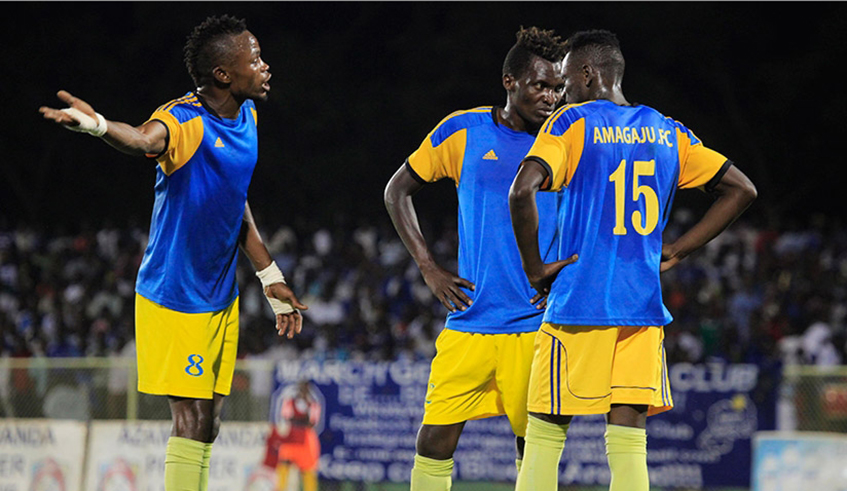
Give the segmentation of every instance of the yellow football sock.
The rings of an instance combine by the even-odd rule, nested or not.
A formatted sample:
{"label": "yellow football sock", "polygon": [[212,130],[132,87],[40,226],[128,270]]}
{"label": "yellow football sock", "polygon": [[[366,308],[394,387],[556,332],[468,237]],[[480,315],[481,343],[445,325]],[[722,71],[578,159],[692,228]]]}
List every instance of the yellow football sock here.
{"label": "yellow football sock", "polygon": [[568,425],[562,425],[546,422],[538,418],[530,416],[528,421],[523,458],[516,485],[516,491],[555,491],[558,487],[558,468],[565,442]]}
{"label": "yellow football sock", "polygon": [[645,429],[615,425],[607,425],[607,430],[605,434],[608,461],[611,473],[610,491],[649,491],[649,480],[647,462],[647,441]]}
{"label": "yellow football sock", "polygon": [[201,477],[199,491],[208,491],[209,472],[210,462],[212,447],[213,443],[205,443],[203,458],[201,466]]}
{"label": "yellow football sock", "polygon": [[200,487],[205,443],[185,438],[171,436],[168,440],[165,459],[165,491],[198,491]]}
{"label": "yellow football sock", "polygon": [[414,460],[414,465],[411,472],[411,482],[410,491],[450,491],[452,483],[453,459],[443,460],[430,459],[416,454]]}
{"label": "yellow football sock", "polygon": [[285,491],[288,485],[289,467],[290,467],[288,463],[281,462],[276,465],[276,474],[277,478],[276,491]]}
{"label": "yellow football sock", "polygon": [[301,472],[302,485],[303,491],[318,491],[318,485],[317,472],[313,470],[311,471],[307,471]]}

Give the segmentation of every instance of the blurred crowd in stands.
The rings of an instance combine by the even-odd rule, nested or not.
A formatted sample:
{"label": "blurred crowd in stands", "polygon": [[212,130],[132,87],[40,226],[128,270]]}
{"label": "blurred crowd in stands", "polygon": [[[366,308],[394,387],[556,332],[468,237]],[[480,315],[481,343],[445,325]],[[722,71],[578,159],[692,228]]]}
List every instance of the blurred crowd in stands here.
{"label": "blurred crowd in stands", "polygon": [[[722,235],[663,276],[665,302],[675,319],[666,329],[667,362],[699,362],[717,359],[739,362],[833,365],[847,364],[847,226],[820,216],[801,224],[736,222]],[[274,358],[289,356],[335,359],[430,359],[434,354],[434,340],[443,327],[447,310],[434,298],[388,220],[380,217],[368,224],[337,225],[332,228],[284,228],[262,231],[267,245],[301,301],[309,305],[302,334],[292,340],[276,337],[271,313],[248,261],[241,256],[239,267],[241,298],[240,356]],[[147,241],[147,228],[133,224],[107,225],[71,233],[47,232],[32,228],[0,228],[0,354],[4,357],[38,357],[133,356],[134,279]],[[424,231],[441,265],[456,272],[457,233],[454,221],[436,226],[424,223]],[[682,208],[676,211],[665,233],[672,238],[691,225],[693,214]]]}

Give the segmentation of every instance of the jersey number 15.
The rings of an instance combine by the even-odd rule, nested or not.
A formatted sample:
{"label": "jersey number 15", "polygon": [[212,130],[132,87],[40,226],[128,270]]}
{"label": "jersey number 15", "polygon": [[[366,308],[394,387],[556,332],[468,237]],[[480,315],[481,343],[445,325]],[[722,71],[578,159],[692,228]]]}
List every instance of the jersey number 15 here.
{"label": "jersey number 15", "polygon": [[[632,200],[636,202],[643,196],[645,201],[645,212],[643,217],[640,210],[634,211],[631,216],[631,222],[636,232],[641,235],[649,235],[657,226],[659,215],[659,204],[656,191],[648,185],[639,183],[639,177],[655,175],[655,160],[647,161],[633,161]],[[626,160],[622,160],[619,166],[609,177],[609,181],[614,183],[615,201],[615,225],[613,229],[614,235],[626,235],[625,216],[626,186]]]}

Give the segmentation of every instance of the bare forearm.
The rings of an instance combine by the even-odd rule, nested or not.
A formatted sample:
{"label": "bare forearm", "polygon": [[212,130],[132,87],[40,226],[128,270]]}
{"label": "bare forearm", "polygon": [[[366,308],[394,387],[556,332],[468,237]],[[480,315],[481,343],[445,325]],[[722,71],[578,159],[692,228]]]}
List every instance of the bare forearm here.
{"label": "bare forearm", "polygon": [[412,257],[422,270],[435,266],[436,264],[423,236],[412,200],[412,196],[424,186],[413,179],[402,166],[394,175],[387,185],[384,194],[384,202],[395,229]]}
{"label": "bare forearm", "polygon": [[[108,121],[108,132],[101,138],[108,144],[123,153],[136,156],[153,155],[158,155],[164,150],[165,144],[165,134],[162,128],[157,131],[151,131],[143,126],[141,127],[135,127],[123,122],[112,121]],[[154,124],[160,126],[160,123],[151,122],[147,124]]]}
{"label": "bare forearm", "polygon": [[239,237],[239,244],[242,250],[248,258],[256,271],[261,271],[268,267],[273,261],[263,241],[256,225],[250,209],[249,203],[246,203],[240,236]]}
{"label": "bare forearm", "polygon": [[714,191],[717,195],[716,200],[706,212],[701,220],[679,238],[671,247],[669,257],[684,258],[707,243],[723,231],[747,209],[757,196],[756,188],[743,173],[732,166]]}
{"label": "bare forearm", "polygon": [[419,268],[423,269],[434,266],[436,264],[423,236],[412,201],[412,196],[397,196],[390,198],[386,196],[385,204],[392,222],[402,241]]}
{"label": "bare forearm", "polygon": [[[155,120],[149,121],[139,126],[135,127],[122,122],[105,120],[104,116],[100,115],[86,102],[72,95],[66,91],[62,90],[57,93],[58,98],[67,104],[68,108],[60,109],[43,106],[39,107],[39,112],[47,119],[74,131],[92,134],[101,138],[113,147],[124,153],[132,155],[158,154],[165,150],[168,137],[168,131],[163,122]],[[101,127],[105,121],[105,128]]]}
{"label": "bare forearm", "polygon": [[544,177],[541,170],[536,163],[530,162],[521,166],[510,189],[509,196],[509,205],[512,225],[525,273],[529,276],[537,275],[543,267],[543,262],[540,255],[538,243],[538,215],[536,199],[536,194]]}
{"label": "bare forearm", "polygon": [[509,203],[512,225],[521,258],[524,271],[529,275],[538,274],[543,265],[540,255],[538,244],[538,216],[534,190],[528,189],[515,189],[514,184],[509,196]]}
{"label": "bare forearm", "polygon": [[685,233],[675,242],[673,256],[682,259],[703,246],[714,238],[729,226],[747,207],[749,203],[735,196],[725,196],[717,199],[707,211],[701,220]]}

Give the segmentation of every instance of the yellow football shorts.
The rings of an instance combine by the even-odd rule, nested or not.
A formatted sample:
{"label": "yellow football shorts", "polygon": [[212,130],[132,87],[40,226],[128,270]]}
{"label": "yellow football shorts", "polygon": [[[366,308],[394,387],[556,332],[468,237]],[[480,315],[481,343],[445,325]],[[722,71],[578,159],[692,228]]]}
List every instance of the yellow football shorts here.
{"label": "yellow football shorts", "polygon": [[546,414],[567,415],[604,414],[609,412],[612,404],[648,405],[648,415],[658,414],[673,407],[663,344],[664,334],[663,327],[568,326],[544,323],[538,332],[530,382],[529,411]]}
{"label": "yellow football shorts", "polygon": [[136,294],[136,340],[138,371],[138,390],[144,393],[202,399],[212,399],[214,393],[229,396],[236,358],[239,329],[239,301],[237,297],[230,306],[220,311],[205,313],[184,313],[168,309]]}
{"label": "yellow football shorts", "polygon": [[515,435],[525,436],[527,420],[527,403],[528,385],[536,332],[497,334],[466,333],[444,328],[435,342],[437,352],[432,363],[424,410],[423,425],[444,425],[502,415],[507,415]]}

